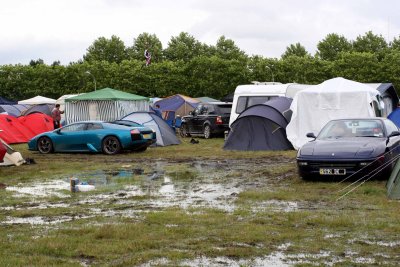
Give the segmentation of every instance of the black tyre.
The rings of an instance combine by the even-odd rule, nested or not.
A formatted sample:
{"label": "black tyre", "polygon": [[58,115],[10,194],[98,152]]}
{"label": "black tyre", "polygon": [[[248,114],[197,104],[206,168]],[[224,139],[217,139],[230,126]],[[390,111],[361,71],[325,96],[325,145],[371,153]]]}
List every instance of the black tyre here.
{"label": "black tyre", "polygon": [[39,138],[37,144],[38,151],[43,154],[53,153],[53,144],[50,138],[44,136]]}
{"label": "black tyre", "polygon": [[102,143],[102,150],[104,154],[110,155],[119,154],[117,153],[121,152],[121,145],[117,137],[113,136],[109,136],[105,138],[104,139]]}
{"label": "black tyre", "polygon": [[203,128],[203,135],[205,139],[207,139],[211,138],[211,129],[210,125],[206,124]]}
{"label": "black tyre", "polygon": [[186,137],[190,136],[188,132],[188,128],[186,124],[182,124],[180,128],[180,136],[182,137]]}

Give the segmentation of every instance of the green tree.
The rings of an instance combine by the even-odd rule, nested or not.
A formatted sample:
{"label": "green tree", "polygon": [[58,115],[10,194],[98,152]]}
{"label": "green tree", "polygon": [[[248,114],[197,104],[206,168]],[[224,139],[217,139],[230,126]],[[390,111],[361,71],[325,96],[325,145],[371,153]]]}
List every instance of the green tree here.
{"label": "green tree", "polygon": [[262,81],[275,82],[276,80],[276,70],[277,60],[275,59],[270,59],[264,58],[260,56],[251,56],[248,61],[249,79],[252,81]]}
{"label": "green tree", "polygon": [[84,61],[90,62],[99,61],[106,61],[112,63],[119,63],[123,60],[128,58],[124,42],[117,36],[113,35],[110,39],[104,38],[106,37],[101,37],[94,41],[94,43],[87,49],[87,53],[83,57]]}
{"label": "green tree", "polygon": [[236,45],[234,41],[230,39],[228,39],[224,36],[221,36],[217,41],[215,49],[215,55],[221,58],[229,60],[246,60],[246,54],[241,50]]}
{"label": "green tree", "polygon": [[332,33],[327,35],[324,39],[317,44],[317,51],[316,55],[320,58],[324,60],[331,60],[329,61],[335,60],[338,56],[340,52],[346,52],[351,51],[352,47],[352,44],[343,36],[341,36],[335,33]]}
{"label": "green tree", "polygon": [[397,39],[396,36],[390,44],[390,48],[393,50],[400,50],[400,35]]}
{"label": "green tree", "polygon": [[380,82],[380,65],[378,55],[370,52],[343,52],[334,63],[333,68],[333,77],[343,77],[348,79],[366,83],[371,82]]}
{"label": "green tree", "polygon": [[144,52],[147,49],[151,54],[151,61],[154,62],[158,62],[162,60],[163,56],[163,51],[162,44],[158,37],[154,34],[144,33],[138,35],[138,37],[134,39],[132,47],[128,48],[128,53],[130,58],[142,61],[145,61]]}
{"label": "green tree", "polygon": [[286,48],[286,51],[282,54],[281,58],[283,59],[289,57],[289,56],[293,56],[304,57],[309,56],[309,54],[305,48],[305,47],[300,44],[301,43],[295,43],[297,44],[292,44]]}
{"label": "green tree", "polygon": [[204,46],[197,40],[192,36],[185,32],[181,32],[178,36],[172,37],[168,44],[168,47],[164,51],[165,58],[173,61],[182,60],[186,62],[196,57],[201,55],[204,50]]}
{"label": "green tree", "polygon": [[39,65],[43,65],[45,64],[43,60],[44,59],[40,59],[40,58],[36,60],[31,60],[29,64],[30,66],[35,67]]}
{"label": "green tree", "polygon": [[371,32],[373,31],[368,31],[365,35],[357,37],[353,44],[354,51],[359,52],[363,52],[376,53],[381,55],[387,50],[388,46],[388,45],[384,38],[380,35],[376,35]]}

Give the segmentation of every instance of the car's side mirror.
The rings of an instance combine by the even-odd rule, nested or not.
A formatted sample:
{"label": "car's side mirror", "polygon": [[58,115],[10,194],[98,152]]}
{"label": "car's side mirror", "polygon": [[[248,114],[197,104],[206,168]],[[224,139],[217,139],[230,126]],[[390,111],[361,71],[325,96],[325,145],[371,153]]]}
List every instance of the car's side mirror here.
{"label": "car's side mirror", "polygon": [[400,132],[398,131],[394,131],[388,135],[388,138],[396,136],[399,136],[400,134]]}
{"label": "car's side mirror", "polygon": [[314,133],[308,133],[307,132],[306,137],[311,138],[317,139],[316,138],[316,137]]}
{"label": "car's side mirror", "polygon": [[189,111],[189,115],[193,115],[194,114],[193,111]]}
{"label": "car's side mirror", "polygon": [[54,132],[57,134],[61,134],[61,129],[58,129]]}

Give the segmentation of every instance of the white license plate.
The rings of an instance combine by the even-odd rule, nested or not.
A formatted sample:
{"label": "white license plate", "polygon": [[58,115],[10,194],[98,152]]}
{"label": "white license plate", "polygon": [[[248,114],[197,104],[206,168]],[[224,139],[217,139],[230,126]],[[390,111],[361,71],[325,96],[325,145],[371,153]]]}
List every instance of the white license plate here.
{"label": "white license plate", "polygon": [[152,138],[152,134],[143,134],[143,138],[146,139],[151,139]]}
{"label": "white license plate", "polygon": [[346,173],[346,169],[342,169],[326,168],[320,168],[320,175],[345,175]]}

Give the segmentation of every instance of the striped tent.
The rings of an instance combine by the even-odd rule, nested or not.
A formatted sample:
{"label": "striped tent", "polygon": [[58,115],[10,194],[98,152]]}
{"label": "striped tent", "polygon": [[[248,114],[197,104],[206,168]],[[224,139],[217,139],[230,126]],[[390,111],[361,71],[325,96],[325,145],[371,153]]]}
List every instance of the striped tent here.
{"label": "striped tent", "polygon": [[109,88],[105,88],[103,89],[83,94],[65,99],[65,115],[66,123],[71,123],[79,121],[95,120],[108,121],[113,121],[121,118],[135,111],[149,111],[149,102],[147,97],[140,96]]}

